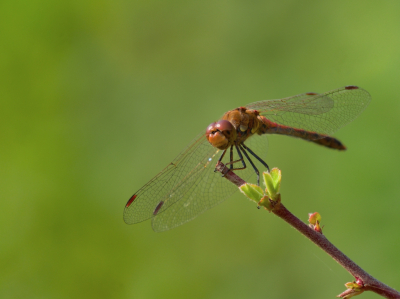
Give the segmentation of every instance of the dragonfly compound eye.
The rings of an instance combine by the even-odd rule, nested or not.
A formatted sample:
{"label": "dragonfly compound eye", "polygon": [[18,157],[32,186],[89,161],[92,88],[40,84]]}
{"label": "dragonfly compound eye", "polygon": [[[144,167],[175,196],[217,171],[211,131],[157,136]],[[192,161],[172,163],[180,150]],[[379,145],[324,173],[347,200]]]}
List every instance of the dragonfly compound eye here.
{"label": "dragonfly compound eye", "polygon": [[233,133],[236,132],[234,127],[229,121],[225,120],[220,120],[220,121],[213,123],[209,125],[206,132],[206,136],[209,142],[215,147],[221,150],[225,149],[230,145],[230,141],[235,139],[235,137]]}

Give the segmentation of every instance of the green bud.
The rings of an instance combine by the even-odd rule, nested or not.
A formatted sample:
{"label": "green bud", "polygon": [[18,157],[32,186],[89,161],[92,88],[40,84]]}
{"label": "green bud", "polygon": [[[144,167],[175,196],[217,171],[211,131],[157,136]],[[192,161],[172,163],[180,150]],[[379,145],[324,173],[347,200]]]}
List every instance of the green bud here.
{"label": "green bud", "polygon": [[317,222],[321,222],[321,217],[319,213],[317,212],[313,213],[309,213],[309,218],[308,220],[310,224],[316,225]]}
{"label": "green bud", "polygon": [[258,202],[258,206],[262,206],[263,207],[270,212],[273,210],[274,206],[270,200],[271,199],[267,196],[265,196]]}

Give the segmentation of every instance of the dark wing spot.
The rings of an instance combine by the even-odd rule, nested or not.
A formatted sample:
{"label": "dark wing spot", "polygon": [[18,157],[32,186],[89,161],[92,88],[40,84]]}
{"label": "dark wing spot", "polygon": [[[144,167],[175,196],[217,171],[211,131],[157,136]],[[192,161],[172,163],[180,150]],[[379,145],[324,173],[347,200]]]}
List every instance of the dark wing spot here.
{"label": "dark wing spot", "polygon": [[307,95],[311,95],[309,96],[313,95],[317,95],[317,93],[313,92],[309,92],[307,93],[305,94]]}
{"label": "dark wing spot", "polygon": [[164,201],[160,201],[153,212],[154,217],[156,214],[157,216],[157,214],[163,205],[164,203]]}
{"label": "dark wing spot", "polygon": [[127,202],[125,207],[128,208],[130,206],[137,196],[135,193],[128,201],[129,202]]}
{"label": "dark wing spot", "polygon": [[360,88],[357,86],[353,86],[349,85],[351,86],[346,86],[345,89],[348,90],[356,89]]}

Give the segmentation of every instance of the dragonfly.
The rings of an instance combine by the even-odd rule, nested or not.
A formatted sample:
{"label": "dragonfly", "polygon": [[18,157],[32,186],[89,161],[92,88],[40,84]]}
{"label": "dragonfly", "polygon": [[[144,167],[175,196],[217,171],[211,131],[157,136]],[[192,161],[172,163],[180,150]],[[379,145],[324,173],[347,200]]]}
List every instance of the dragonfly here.
{"label": "dragonfly", "polygon": [[367,91],[357,86],[347,86],[323,93],[309,92],[281,99],[258,101],[226,112],[220,120],[212,123],[193,140],[171,163],[140,189],[129,199],[125,206],[123,216],[125,223],[130,224],[138,223],[152,218],[152,229],[157,232],[165,231],[176,227],[189,221],[228,198],[238,190],[236,186],[214,171],[218,162],[224,163],[230,170],[235,171],[246,181],[256,174],[259,185],[259,170],[269,170],[268,164],[264,160],[268,144],[266,136],[260,135],[275,134],[296,137],[331,149],[342,150],[347,149],[339,140],[330,136],[340,128],[354,120],[369,104],[371,97]]}

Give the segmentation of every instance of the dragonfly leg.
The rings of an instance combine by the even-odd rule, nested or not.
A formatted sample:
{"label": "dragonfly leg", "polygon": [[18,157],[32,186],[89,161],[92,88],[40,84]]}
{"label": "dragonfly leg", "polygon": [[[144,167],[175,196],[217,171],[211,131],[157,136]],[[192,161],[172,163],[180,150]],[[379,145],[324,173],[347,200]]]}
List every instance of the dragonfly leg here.
{"label": "dragonfly leg", "polygon": [[[235,144],[235,146],[238,152],[240,159],[233,161],[233,146],[231,146],[230,155],[230,162],[228,162],[224,165],[230,165],[230,170],[239,170],[247,168],[244,160],[239,150]],[[233,164],[238,162],[242,162],[243,166],[244,167],[238,168],[233,168]],[[221,176],[224,177],[224,175]]]}
{"label": "dragonfly leg", "polygon": [[243,152],[246,157],[249,161],[257,175],[257,182],[258,186],[260,186],[260,182],[259,171],[252,161],[244,148],[240,145],[240,148]]}
{"label": "dragonfly leg", "polygon": [[[237,149],[240,159],[236,160],[233,161],[233,151],[231,151],[230,162],[225,163],[225,165],[230,165],[230,170],[236,170],[245,169],[246,167],[246,165],[244,161],[243,157],[237,147],[235,148]],[[242,162],[243,166],[244,167],[238,168],[233,168],[233,164],[238,162]],[[233,147],[232,145],[231,150]]]}
{"label": "dragonfly leg", "polygon": [[[226,150],[224,150],[221,155],[219,159],[218,158],[218,162],[221,162],[226,152]],[[218,170],[215,168],[214,171],[215,172]]]}
{"label": "dragonfly leg", "polygon": [[[224,165],[230,165],[230,170],[237,170],[237,169],[233,169],[233,163],[237,163],[238,162],[243,161],[242,155],[241,157],[240,155],[241,159],[233,161],[233,146],[231,146],[230,151],[230,162],[229,162]],[[218,162],[221,162],[227,150],[228,149],[224,150],[219,159]],[[218,171],[217,170],[215,167],[214,172]],[[222,176],[223,178],[225,174],[222,174]],[[245,168],[246,167],[244,163],[244,168]],[[243,168],[239,168],[239,169],[243,169]]]}
{"label": "dragonfly leg", "polygon": [[252,155],[259,161],[267,168],[268,172],[270,172],[270,171],[269,167],[265,161],[264,161],[249,148],[243,143],[241,145]]}
{"label": "dragonfly leg", "polygon": [[[224,164],[226,165],[230,165],[230,169],[231,171],[236,170],[241,170],[247,168],[245,161],[238,146],[236,144],[235,146],[240,159],[233,161],[233,144],[230,149],[230,161]],[[238,162],[242,162],[243,167],[237,168],[233,168],[233,164]],[[218,162],[221,162],[227,150],[224,150],[219,159]],[[249,159],[251,163],[253,163],[251,161],[249,157],[248,159]],[[215,167],[214,172],[216,172],[216,168]],[[224,177],[224,174],[222,174],[222,177]],[[245,155],[248,157],[247,154]],[[243,149],[242,149],[243,151],[245,150]],[[254,165],[252,164],[253,165],[254,168]]]}
{"label": "dragonfly leg", "polygon": [[230,170],[234,169],[233,168],[233,162],[232,164],[233,160],[233,146],[231,146],[230,149],[230,162],[231,162],[230,166]]}
{"label": "dragonfly leg", "polygon": [[[243,157],[239,148],[237,145],[235,145],[237,152],[240,158],[239,160],[233,161],[229,163],[231,163],[242,162],[243,167],[238,168],[234,168],[230,170],[241,170],[247,168],[245,161],[243,158]],[[228,162],[227,164],[229,164]]]}

